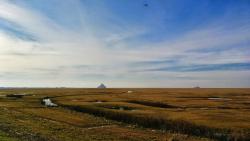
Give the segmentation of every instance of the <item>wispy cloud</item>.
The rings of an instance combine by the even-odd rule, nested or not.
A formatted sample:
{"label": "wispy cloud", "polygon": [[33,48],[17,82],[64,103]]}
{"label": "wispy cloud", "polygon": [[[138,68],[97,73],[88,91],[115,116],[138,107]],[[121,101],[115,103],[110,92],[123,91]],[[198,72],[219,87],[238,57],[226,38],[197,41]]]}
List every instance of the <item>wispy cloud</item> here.
{"label": "wispy cloud", "polygon": [[[0,74],[4,73],[6,77],[10,74],[16,77],[11,77],[13,82],[9,82],[7,77],[3,80],[8,84],[23,85],[19,83],[26,78],[21,76],[27,76],[38,85],[45,85],[46,83],[76,86],[82,85],[87,86],[93,86],[93,84],[105,81],[114,86],[122,86],[126,87],[138,84],[138,86],[162,86],[163,82],[175,81],[173,85],[185,86],[198,85],[194,83],[202,83],[207,86],[213,86],[213,83],[200,75],[209,75],[211,79],[218,81],[218,74],[222,71],[230,75],[239,72],[243,74],[236,79],[243,86],[245,86],[245,79],[249,77],[250,55],[249,51],[250,39],[250,26],[249,15],[233,16],[228,12],[200,26],[191,26],[184,31],[172,37],[165,31],[157,37],[161,39],[156,42],[148,39],[150,37],[144,37],[156,33],[160,33],[169,24],[174,24],[168,19],[172,19],[177,15],[173,15],[161,6],[157,2],[147,9],[141,9],[143,12],[133,9],[137,14],[137,19],[144,19],[135,23],[134,19],[124,19],[124,17],[131,17],[124,13],[121,15],[113,12],[109,4],[105,2],[89,1],[67,1],[63,2],[55,0],[51,1],[58,6],[52,8],[46,3],[39,8],[34,7],[30,2],[26,2],[3,0],[0,3]],[[147,18],[138,17],[148,12],[146,11],[155,12],[155,15],[149,14]],[[231,77],[227,78],[222,77],[231,84]],[[222,83],[227,87],[227,82]],[[137,8],[141,5],[134,5]],[[42,80],[41,84],[38,80]]]}
{"label": "wispy cloud", "polygon": [[166,71],[183,72],[189,72],[206,71],[222,71],[243,70],[250,70],[250,63],[230,63],[226,64],[209,64],[197,65],[181,66],[177,66],[179,65],[172,67],[174,66],[170,67],[160,68],[145,70],[146,71]]}

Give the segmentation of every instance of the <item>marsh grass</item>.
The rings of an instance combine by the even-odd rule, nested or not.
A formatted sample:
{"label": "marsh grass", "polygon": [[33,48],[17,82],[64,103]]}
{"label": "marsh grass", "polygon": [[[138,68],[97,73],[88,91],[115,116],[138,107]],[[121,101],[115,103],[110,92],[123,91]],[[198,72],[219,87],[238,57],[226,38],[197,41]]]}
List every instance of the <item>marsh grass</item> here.
{"label": "marsh grass", "polygon": [[108,109],[92,106],[77,106],[65,105],[61,105],[61,106],[69,108],[69,109],[81,112],[92,114],[96,116],[99,116],[118,121],[131,124],[135,124],[142,127],[158,129],[163,130],[169,130],[173,132],[187,134],[196,136],[212,138],[212,139],[227,140],[249,140],[250,136],[245,134],[241,134],[240,132],[234,132],[234,134],[233,135],[231,130],[225,129],[213,128],[196,124],[182,120],[169,120],[165,118],[160,117],[151,115],[140,115],[132,114],[128,112],[119,112]]}
{"label": "marsh grass", "polygon": [[11,137],[9,136],[11,135],[9,135],[4,132],[0,131],[0,141],[18,141],[18,139]]}
{"label": "marsh grass", "polygon": [[164,108],[180,108],[182,107],[175,106],[160,102],[146,101],[134,100],[130,100],[126,102],[130,103],[141,104],[142,105],[155,107]]}
{"label": "marsh grass", "polygon": [[[196,140],[200,141],[202,137],[208,137],[204,140],[211,140],[207,138],[222,140],[235,140],[240,141],[249,140],[250,126],[250,110],[249,112],[250,89],[133,89],[134,93],[127,93],[128,89],[106,89],[102,90],[98,89],[11,89],[7,90],[1,90],[1,95],[21,93],[28,93],[33,95],[27,95],[22,98],[0,97],[0,109],[8,109],[9,113],[1,111],[0,118],[0,129],[5,132],[16,137],[22,137],[31,141],[49,140],[51,135],[53,139],[62,141],[67,140],[127,140],[135,141],[148,140]],[[57,104],[64,106],[70,110],[63,108],[47,108],[40,103],[40,100],[45,97],[52,97],[52,101]],[[84,129],[93,126],[101,126],[106,124],[106,120],[115,127]],[[207,98],[216,96],[232,100],[210,100]],[[119,107],[125,107],[134,108],[137,110],[118,110]],[[96,101],[103,101],[103,103],[96,103]],[[132,128],[125,128],[130,125]],[[177,135],[172,137],[173,133]]]}

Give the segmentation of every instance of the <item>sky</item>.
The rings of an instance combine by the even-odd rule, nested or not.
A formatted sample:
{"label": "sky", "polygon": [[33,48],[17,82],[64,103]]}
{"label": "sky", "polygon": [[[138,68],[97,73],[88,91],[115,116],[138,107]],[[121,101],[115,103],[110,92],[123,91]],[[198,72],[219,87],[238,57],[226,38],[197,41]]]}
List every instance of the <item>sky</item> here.
{"label": "sky", "polygon": [[120,0],[27,0],[0,0],[0,87],[96,87],[102,82],[108,87],[190,87],[250,87],[250,0],[244,0]]}

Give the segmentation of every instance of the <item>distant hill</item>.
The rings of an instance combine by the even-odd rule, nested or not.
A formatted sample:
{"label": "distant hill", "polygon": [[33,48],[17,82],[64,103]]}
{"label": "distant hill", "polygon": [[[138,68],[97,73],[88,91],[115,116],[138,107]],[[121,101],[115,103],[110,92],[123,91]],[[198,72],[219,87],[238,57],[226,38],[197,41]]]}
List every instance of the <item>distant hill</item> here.
{"label": "distant hill", "polygon": [[96,88],[106,88],[106,86],[102,83]]}

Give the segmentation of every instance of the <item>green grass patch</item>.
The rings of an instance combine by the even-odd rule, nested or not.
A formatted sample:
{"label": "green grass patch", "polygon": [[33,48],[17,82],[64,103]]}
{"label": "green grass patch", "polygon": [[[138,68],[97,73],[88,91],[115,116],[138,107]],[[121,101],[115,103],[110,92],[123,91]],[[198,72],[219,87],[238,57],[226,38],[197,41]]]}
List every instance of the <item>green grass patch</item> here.
{"label": "green grass patch", "polygon": [[0,132],[0,141],[19,141],[15,138],[11,137],[7,134],[1,131]]}

